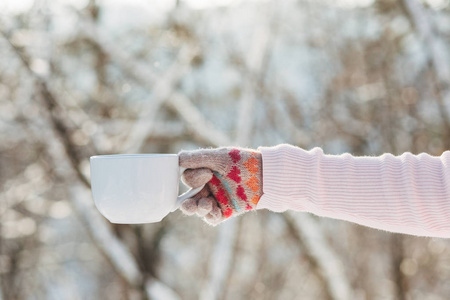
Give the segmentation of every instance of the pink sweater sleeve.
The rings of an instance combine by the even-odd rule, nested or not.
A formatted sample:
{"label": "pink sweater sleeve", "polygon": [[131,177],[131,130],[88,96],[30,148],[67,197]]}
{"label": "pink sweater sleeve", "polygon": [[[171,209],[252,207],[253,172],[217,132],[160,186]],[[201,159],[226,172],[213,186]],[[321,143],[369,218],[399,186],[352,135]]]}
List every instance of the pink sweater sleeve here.
{"label": "pink sweater sleeve", "polygon": [[308,151],[292,146],[284,144],[274,147],[260,147],[263,161],[263,194],[256,209],[264,208],[278,212],[289,210],[308,212],[321,216],[344,220],[383,230],[414,235],[450,238],[450,151],[446,151],[439,157],[423,153],[416,155],[407,152],[399,156],[386,154],[376,157],[365,156],[355,157],[348,153],[340,155],[327,155],[318,147]]}

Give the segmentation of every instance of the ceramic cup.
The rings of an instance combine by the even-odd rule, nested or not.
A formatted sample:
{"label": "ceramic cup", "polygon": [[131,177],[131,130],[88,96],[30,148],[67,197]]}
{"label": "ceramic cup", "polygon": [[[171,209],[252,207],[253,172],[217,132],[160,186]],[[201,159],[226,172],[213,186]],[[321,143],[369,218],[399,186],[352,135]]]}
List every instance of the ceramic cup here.
{"label": "ceramic cup", "polygon": [[103,216],[113,223],[128,224],[151,223],[158,222],[171,212],[177,209],[184,200],[193,196],[201,190],[203,186],[195,189],[191,189],[182,195],[178,196],[179,182],[181,175],[185,169],[179,166],[179,159],[177,154],[125,154],[123,155],[106,155],[94,156],[90,157],[91,177],[91,187],[94,200],[96,206]]}

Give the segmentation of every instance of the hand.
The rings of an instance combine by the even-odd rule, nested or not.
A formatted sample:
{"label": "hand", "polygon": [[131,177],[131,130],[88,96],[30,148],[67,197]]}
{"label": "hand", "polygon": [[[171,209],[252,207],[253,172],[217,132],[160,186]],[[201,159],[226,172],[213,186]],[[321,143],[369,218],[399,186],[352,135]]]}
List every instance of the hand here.
{"label": "hand", "polygon": [[205,184],[204,188],[192,198],[185,200],[182,204],[180,208],[185,214],[190,215],[196,214],[203,218],[206,222],[212,225],[216,225],[232,216],[244,213],[255,208],[262,194],[262,158],[261,153],[256,150],[232,147],[224,147],[213,149],[203,149],[188,151],[181,151],[179,154],[179,163],[181,167],[187,168],[182,176],[182,181],[188,186],[194,188],[201,186]]}

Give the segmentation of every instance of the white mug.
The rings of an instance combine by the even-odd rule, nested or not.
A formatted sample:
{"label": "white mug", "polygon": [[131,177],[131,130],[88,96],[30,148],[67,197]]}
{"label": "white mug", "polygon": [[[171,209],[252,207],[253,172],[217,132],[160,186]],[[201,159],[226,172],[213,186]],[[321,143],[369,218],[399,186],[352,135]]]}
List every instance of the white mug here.
{"label": "white mug", "polygon": [[179,178],[185,169],[179,166],[179,159],[177,154],[124,154],[122,155],[102,155],[90,157],[91,177],[91,188],[95,204],[103,216],[113,223],[126,224],[152,223],[161,221],[166,215],[178,208],[183,201],[199,192],[203,187],[192,189],[178,197]]}

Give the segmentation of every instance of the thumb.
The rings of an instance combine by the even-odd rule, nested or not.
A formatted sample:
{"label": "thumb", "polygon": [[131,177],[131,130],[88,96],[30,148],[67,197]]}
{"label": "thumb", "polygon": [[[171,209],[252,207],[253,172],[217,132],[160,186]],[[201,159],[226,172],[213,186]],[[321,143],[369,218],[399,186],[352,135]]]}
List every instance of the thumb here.
{"label": "thumb", "polygon": [[200,187],[208,182],[212,179],[213,174],[211,170],[207,168],[200,168],[198,169],[188,169],[184,171],[181,178],[183,183],[188,186],[194,188]]}

